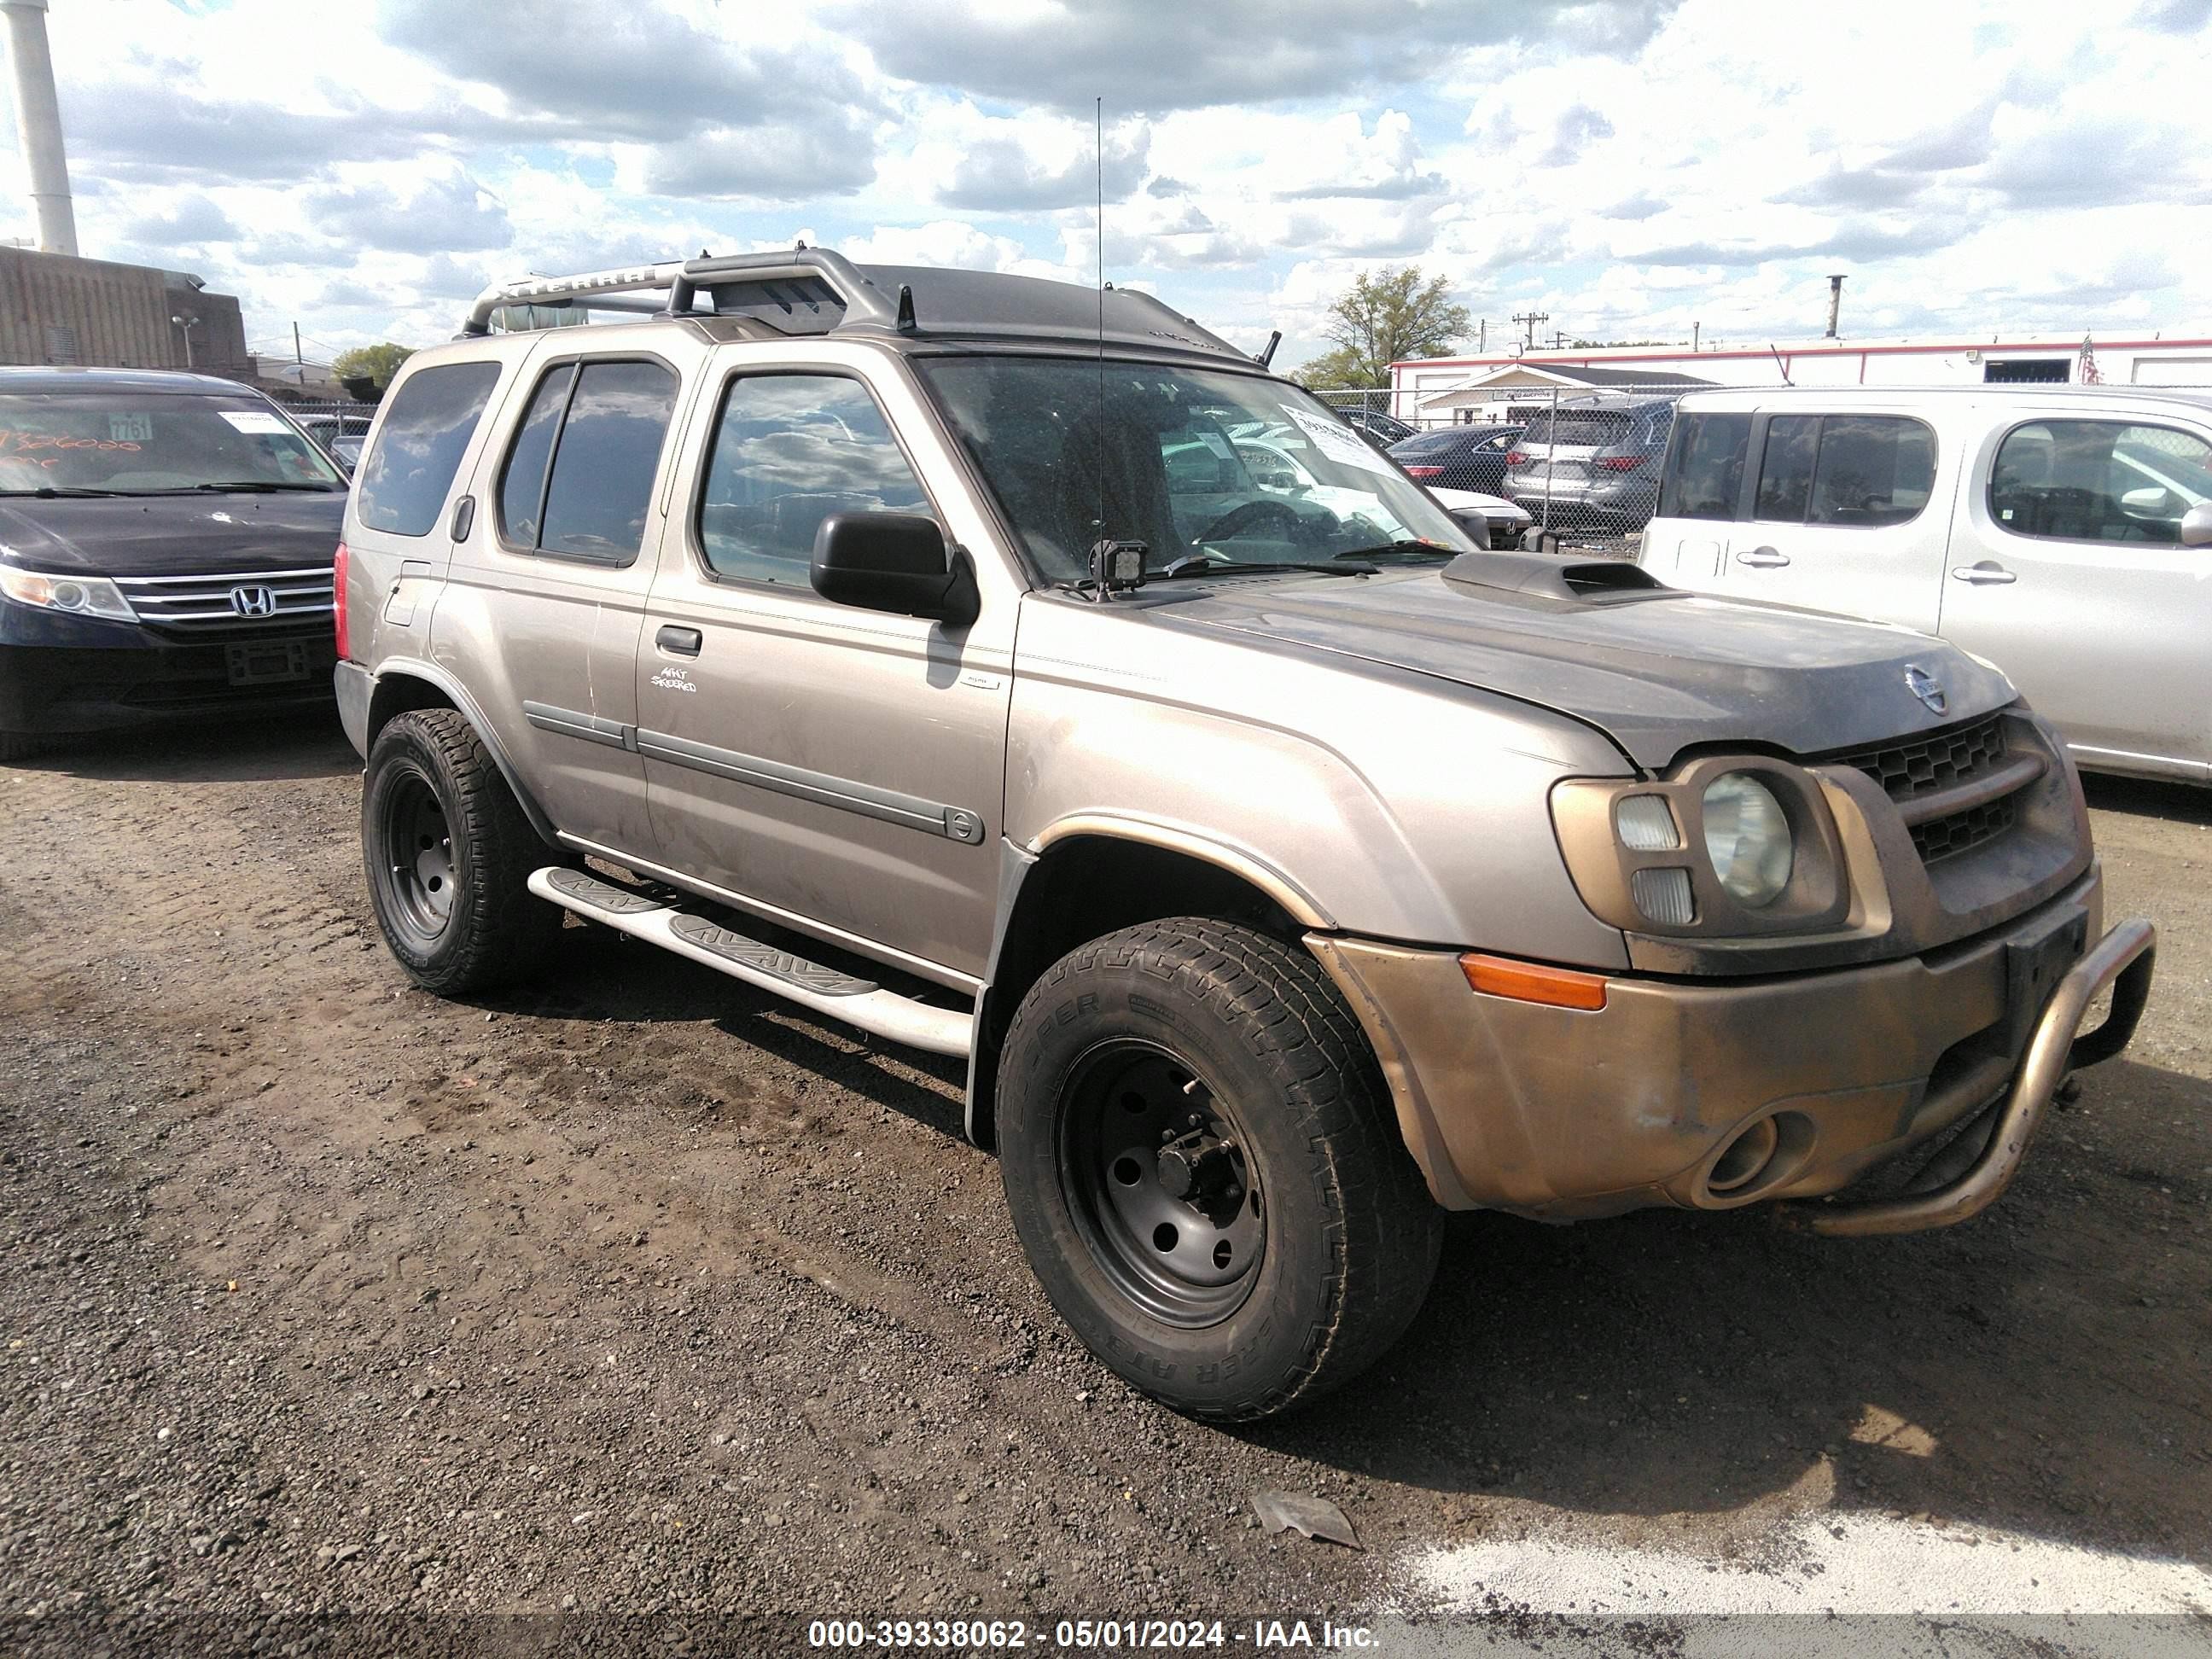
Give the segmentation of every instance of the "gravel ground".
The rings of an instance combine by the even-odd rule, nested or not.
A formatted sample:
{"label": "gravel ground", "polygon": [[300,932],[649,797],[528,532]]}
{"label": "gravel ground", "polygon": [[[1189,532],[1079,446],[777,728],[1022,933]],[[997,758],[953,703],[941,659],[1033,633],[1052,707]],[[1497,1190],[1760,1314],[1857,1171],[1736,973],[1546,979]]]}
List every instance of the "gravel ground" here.
{"label": "gravel ground", "polygon": [[[1954,1233],[1824,1243],[1741,1218],[1654,1213],[1558,1230],[1486,1216],[1455,1218],[1435,1297],[1401,1348],[1361,1386],[1302,1415],[1237,1433],[1190,1425],[1133,1395],[1078,1348],[1041,1298],[1006,1226],[994,1162],[961,1141],[957,1066],[881,1048],[647,947],[571,927],[528,992],[470,1006],[411,991],[374,939],[356,859],[357,765],[333,726],[312,720],[252,732],[129,739],[0,772],[0,1026],[7,1034],[0,1144],[0,1652],[451,1650],[803,1650],[808,1617],[936,1618],[1218,1617],[1234,1649],[1257,1618],[1358,1624],[1458,1611],[1454,1629],[1503,1640],[1687,1652],[1683,1632],[1541,1574],[1518,1589],[1490,1564],[1517,1540],[1559,1560],[1654,1550],[1742,1581],[1820,1586],[1790,1545],[1810,1517],[2056,1546],[2199,1574],[2212,1563],[2212,1243],[2203,1206],[2212,1179],[2212,796],[2145,785],[2092,784],[2114,914],[2148,912],[2163,929],[2160,988],[2130,1057],[2093,1073],[1996,1212]],[[1261,1532],[1247,1504],[1261,1487],[1328,1497],[1352,1518],[1361,1550]]]}

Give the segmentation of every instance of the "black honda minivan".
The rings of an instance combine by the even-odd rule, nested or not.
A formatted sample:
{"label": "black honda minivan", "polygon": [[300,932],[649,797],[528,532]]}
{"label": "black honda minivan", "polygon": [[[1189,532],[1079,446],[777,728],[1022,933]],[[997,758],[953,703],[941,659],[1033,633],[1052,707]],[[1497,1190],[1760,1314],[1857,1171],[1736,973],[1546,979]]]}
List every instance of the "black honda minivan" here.
{"label": "black honda minivan", "polygon": [[269,400],[245,386],[207,375],[156,371],[0,368],[0,761],[20,759],[58,738],[162,720],[193,720],[330,699],[334,662],[332,562],[343,515],[347,483],[320,450]]}

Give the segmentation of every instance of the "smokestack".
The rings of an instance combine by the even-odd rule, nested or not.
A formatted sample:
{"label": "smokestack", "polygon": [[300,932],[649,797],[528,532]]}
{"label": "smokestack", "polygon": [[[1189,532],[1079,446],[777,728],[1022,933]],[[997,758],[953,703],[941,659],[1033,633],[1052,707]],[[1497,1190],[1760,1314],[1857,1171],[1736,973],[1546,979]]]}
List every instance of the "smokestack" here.
{"label": "smokestack", "polygon": [[1828,278],[1831,287],[1831,295],[1825,338],[1835,339],[1838,337],[1838,324],[1841,291],[1845,277],[1844,274],[1832,274]]}
{"label": "smokestack", "polygon": [[76,255],[77,248],[62,127],[45,22],[48,0],[0,0],[0,11],[5,14],[20,146],[24,159],[36,221],[40,250]]}

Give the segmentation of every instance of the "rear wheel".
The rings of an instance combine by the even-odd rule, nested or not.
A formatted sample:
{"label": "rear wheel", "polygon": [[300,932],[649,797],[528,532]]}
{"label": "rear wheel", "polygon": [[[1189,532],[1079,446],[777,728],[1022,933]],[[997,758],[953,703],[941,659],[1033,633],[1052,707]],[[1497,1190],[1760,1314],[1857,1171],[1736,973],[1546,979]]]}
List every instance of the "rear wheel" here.
{"label": "rear wheel", "polygon": [[1381,1356],[1419,1311],[1435,1269],[1442,1218],[1399,1139],[1376,1067],[1351,1015],[1310,955],[1254,929],[1188,917],[1133,927],[1085,945],[1053,966],[1024,1000],[1005,1038],[999,1091],[1002,1176],[1017,1232],[1054,1307],[1099,1358],[1137,1387],[1189,1414],[1226,1422],[1264,1417],[1337,1388]]}
{"label": "rear wheel", "polygon": [[362,832],[365,872],[375,914],[388,946],[410,977],[423,988],[451,997],[489,989],[522,975],[550,942],[561,924],[560,912],[527,892],[529,872],[549,857],[479,738],[458,711],[428,708],[399,714],[383,728],[372,746],[363,795]]}

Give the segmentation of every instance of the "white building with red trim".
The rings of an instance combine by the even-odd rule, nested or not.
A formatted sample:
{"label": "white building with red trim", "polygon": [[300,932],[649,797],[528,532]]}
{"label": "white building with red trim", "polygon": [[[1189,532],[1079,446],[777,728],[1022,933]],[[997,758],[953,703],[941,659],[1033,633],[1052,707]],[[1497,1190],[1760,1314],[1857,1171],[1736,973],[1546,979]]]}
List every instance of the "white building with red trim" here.
{"label": "white building with red trim", "polygon": [[1504,402],[1524,402],[1556,386],[1562,395],[1598,393],[1616,397],[1700,383],[1719,386],[1936,386],[2015,381],[2212,386],[2212,337],[2192,337],[1997,335],[1985,340],[1957,338],[1849,341],[1827,338],[1692,349],[1684,347],[1545,349],[1399,362],[1391,366],[1392,413],[1414,425],[1431,426],[1486,418],[1481,411]]}

